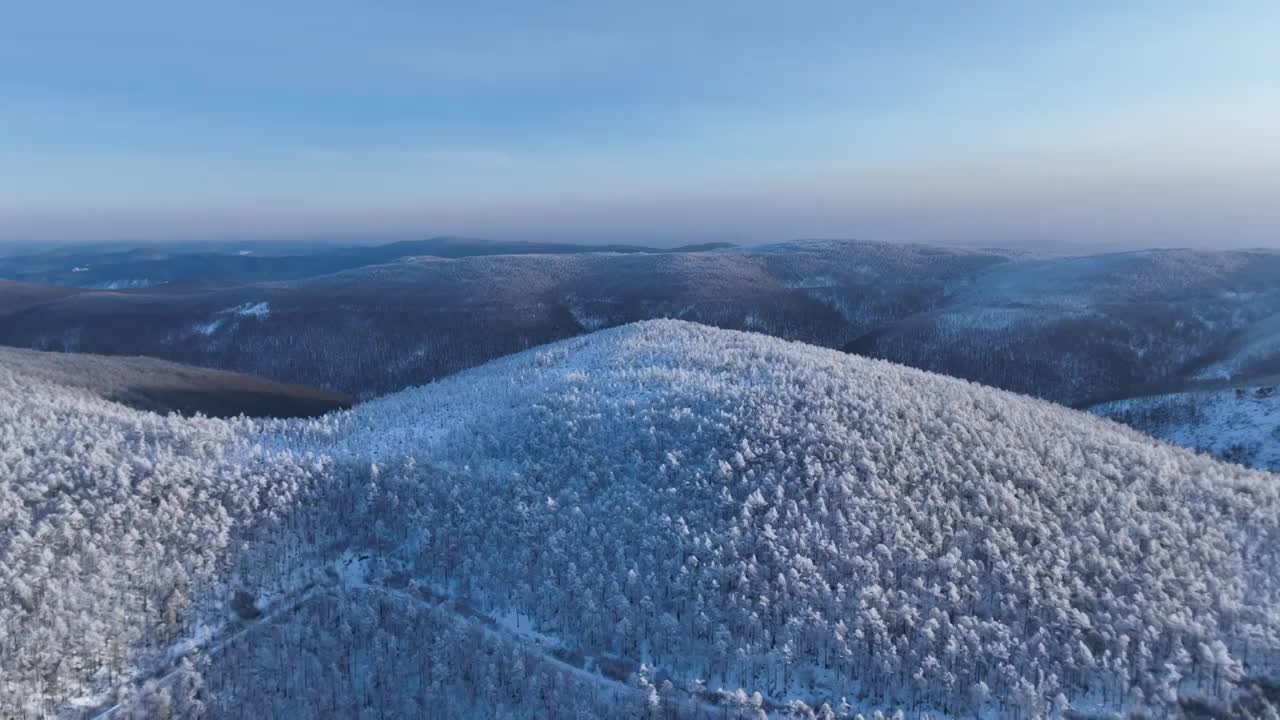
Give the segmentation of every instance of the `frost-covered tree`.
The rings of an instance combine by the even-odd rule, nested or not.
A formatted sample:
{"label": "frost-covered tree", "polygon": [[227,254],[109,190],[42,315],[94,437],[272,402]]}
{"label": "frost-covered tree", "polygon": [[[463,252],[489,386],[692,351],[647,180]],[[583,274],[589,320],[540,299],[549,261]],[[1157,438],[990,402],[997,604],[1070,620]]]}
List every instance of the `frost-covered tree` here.
{"label": "frost-covered tree", "polygon": [[1280,675],[1280,486],[1274,478],[1159,444],[1105,420],[983,387],[797,344],[676,322],[651,322],[551,345],[324,418],[296,421],[182,419],[145,414],[0,368],[0,538],[0,714],[35,716],[106,709],[228,717],[565,716],[752,717],[786,712],[868,716],[1043,717],[1080,705],[1159,715],[1190,701],[1262,717],[1271,703],[1262,688]]}

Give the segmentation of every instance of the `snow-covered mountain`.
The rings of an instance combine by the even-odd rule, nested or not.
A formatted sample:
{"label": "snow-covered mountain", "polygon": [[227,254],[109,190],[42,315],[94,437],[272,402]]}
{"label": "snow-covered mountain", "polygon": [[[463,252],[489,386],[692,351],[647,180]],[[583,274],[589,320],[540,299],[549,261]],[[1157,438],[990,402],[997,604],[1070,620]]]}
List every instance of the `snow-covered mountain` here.
{"label": "snow-covered mountain", "polygon": [[1274,382],[1270,384],[1252,384],[1212,389],[1202,389],[1133,398],[1107,403],[1090,408],[1091,412],[1122,422],[1153,436],[1184,447],[1192,448],[1230,462],[1280,472],[1280,387]]}
{"label": "snow-covered mountain", "polygon": [[675,321],[652,321],[565,340],[318,419],[282,421],[187,419],[139,412],[0,366],[0,715],[284,717],[827,717],[900,711],[914,717],[1098,716],[1112,711],[1245,717],[1276,711],[1280,656],[1280,487],[1275,476],[1213,461],[1087,414],[949,378],[817,347]]}
{"label": "snow-covered mountain", "polygon": [[[39,349],[112,354],[144,354],[369,397],[425,382],[542,343],[643,319],[676,318],[839,348],[1078,406],[1153,392],[1195,378],[1227,348],[1244,342],[1280,312],[1280,253],[1161,250],[1071,258],[1036,258],[1007,253],[867,242],[806,241],[711,252],[534,254],[457,258],[415,258],[287,282],[120,291],[61,291],[37,302],[25,286],[0,284],[0,309],[12,303],[19,309],[0,316],[0,343]],[[270,313],[250,316],[233,311],[245,307],[269,307]]]}
{"label": "snow-covered mountain", "polygon": [[1212,252],[1183,250],[1151,250],[1080,257],[1043,259],[1025,258],[996,266],[950,293],[945,303],[874,331],[845,346],[851,352],[882,358],[1076,406],[1140,395],[1198,380],[1199,368],[1280,313],[1280,253],[1269,251]]}
{"label": "snow-covered mountain", "polygon": [[[1226,347],[1266,360],[1266,324],[1280,315],[1280,253],[1161,250],[1072,258],[1035,258],[1008,253],[864,242],[807,241],[709,252],[539,254],[410,259],[294,281],[217,287],[166,287],[125,291],[50,289],[33,295],[33,286],[0,282],[0,343],[39,349],[114,354],[145,354],[369,397],[416,384],[531,346],[636,320],[669,317],[764,333],[896,361],[1074,405],[1134,396],[1215,371]],[[231,309],[265,304],[272,313],[253,317],[232,314]]]}
{"label": "snow-covered mountain", "polygon": [[[872,243],[801,244],[790,251],[507,255],[453,259],[416,258],[297,281],[216,288],[162,288],[134,291],[79,291],[34,305],[18,289],[0,282],[0,308],[8,294],[20,295],[22,310],[0,318],[0,343],[45,350],[151,355],[180,362],[231,370],[368,397],[420,384],[505,354],[598,329],[651,318],[679,318],[732,329],[748,329],[837,348],[880,326],[925,309],[943,298],[949,285],[1005,259],[996,254]],[[266,303],[270,314],[244,317],[233,309]]]}

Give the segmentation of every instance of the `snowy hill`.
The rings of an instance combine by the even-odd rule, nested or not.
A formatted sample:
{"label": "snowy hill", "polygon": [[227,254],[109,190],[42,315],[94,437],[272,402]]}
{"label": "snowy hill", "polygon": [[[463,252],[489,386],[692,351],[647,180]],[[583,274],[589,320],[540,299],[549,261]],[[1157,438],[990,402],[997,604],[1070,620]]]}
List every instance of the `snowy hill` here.
{"label": "snowy hill", "polygon": [[1212,461],[1082,412],[895,365],[763,336],[655,320],[561,341],[316,420],[264,421],[160,418],[0,371],[0,587],[0,664],[6,669],[0,714],[201,712],[217,717],[416,716],[827,717],[900,710],[911,716],[1028,718],[1063,712],[1196,712],[1238,717],[1264,713],[1280,673],[1280,488],[1275,476]]}
{"label": "snowy hill", "polygon": [[1265,251],[1213,252],[1183,250],[1153,250],[1071,258],[1025,259],[998,265],[950,293],[946,303],[870,333],[845,346],[849,351],[890,360],[1076,406],[1135,396],[1196,380],[1197,368],[1280,311],[1280,253]]}
{"label": "snowy hill", "polygon": [[1276,383],[1196,390],[1127,399],[1092,407],[1089,411],[1124,423],[1163,440],[1210,454],[1218,458],[1252,467],[1280,471],[1280,395]]}

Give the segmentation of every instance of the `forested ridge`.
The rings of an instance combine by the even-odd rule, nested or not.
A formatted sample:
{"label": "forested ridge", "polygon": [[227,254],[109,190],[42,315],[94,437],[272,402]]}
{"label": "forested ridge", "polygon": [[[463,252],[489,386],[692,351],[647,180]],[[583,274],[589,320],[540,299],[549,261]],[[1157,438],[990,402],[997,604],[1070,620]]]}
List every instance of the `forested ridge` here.
{"label": "forested ridge", "polygon": [[321,418],[285,421],[162,417],[77,394],[1,366],[0,479],[0,715],[289,716],[738,717],[780,716],[1087,717],[1118,713],[1267,717],[1276,713],[1280,655],[1280,486],[1275,476],[1215,462],[1082,413],[974,384],[801,344],[674,321],[651,321],[551,344]]}
{"label": "forested ridge", "polygon": [[[1023,253],[870,242],[808,240],[762,246],[669,253],[645,252],[490,255],[502,246],[481,243],[484,257],[399,257],[412,247],[392,248],[393,256],[341,256],[357,264],[334,274],[309,276],[309,256],[275,259],[308,276],[270,282],[171,283],[114,290],[39,286],[0,280],[0,344],[74,353],[141,355],[249,374],[367,399],[433,380],[530,347],[636,321],[670,317],[728,329],[752,331],[892,361],[1077,407],[1094,407],[1114,400],[1273,382],[1280,369],[1280,252],[1167,249],[1068,257],[1038,257]],[[1237,443],[1223,424],[1208,421],[1173,436],[1137,412],[1122,414],[1138,428],[1160,437],[1188,438],[1185,445],[1264,469],[1280,442],[1267,436],[1261,453],[1221,452]]]}
{"label": "forested ridge", "polygon": [[1072,405],[1131,396],[1163,384],[1181,382],[1280,314],[1280,254],[1274,252],[1161,250],[1063,258],[1033,258],[1002,252],[868,242],[800,241],[770,246],[671,254],[510,255],[453,259],[413,258],[308,279],[208,288],[177,287],[113,292],[51,288],[52,296],[33,302],[26,287],[0,281],[0,306],[9,295],[15,311],[0,315],[0,343],[44,350],[145,355],[262,376],[368,398],[431,380],[531,346],[644,319],[676,318],[848,350]]}

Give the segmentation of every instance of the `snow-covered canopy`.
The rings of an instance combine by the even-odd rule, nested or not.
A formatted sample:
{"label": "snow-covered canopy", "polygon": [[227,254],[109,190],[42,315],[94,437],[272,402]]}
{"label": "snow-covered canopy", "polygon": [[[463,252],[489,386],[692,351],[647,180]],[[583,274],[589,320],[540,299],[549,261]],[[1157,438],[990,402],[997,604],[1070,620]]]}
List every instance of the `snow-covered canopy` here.
{"label": "snow-covered canopy", "polygon": [[[674,321],[652,321],[552,344],[315,420],[258,422],[158,417],[0,372],[0,664],[7,669],[3,697],[55,704],[86,696],[165,658],[175,643],[196,644],[287,596],[308,599],[329,581],[356,591],[322,590],[350,600],[404,592],[465,604],[467,616],[522,623],[563,652],[592,658],[581,672],[605,672],[605,658],[648,665],[679,687],[741,689],[754,711],[795,701],[814,707],[898,708],[971,717],[975,711],[1034,717],[1060,707],[1167,708],[1194,697],[1228,706],[1280,671],[1280,485],[1274,475],[1244,470],[1162,444],[1106,420],[978,385],[795,343]],[[204,673],[220,688],[234,672],[225,651]],[[430,693],[426,685],[383,683],[384,692]],[[294,694],[316,682],[300,676],[276,684]],[[376,668],[380,641],[367,640],[361,651]]]}

